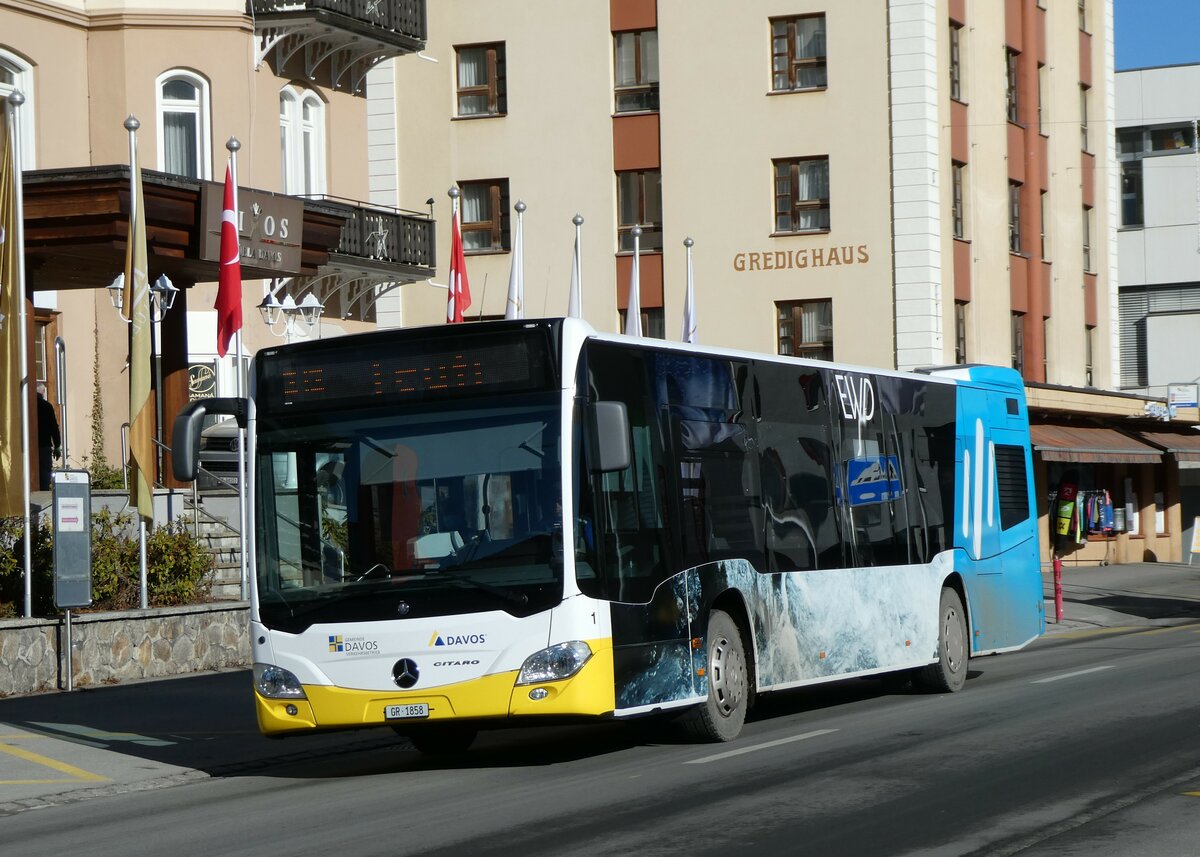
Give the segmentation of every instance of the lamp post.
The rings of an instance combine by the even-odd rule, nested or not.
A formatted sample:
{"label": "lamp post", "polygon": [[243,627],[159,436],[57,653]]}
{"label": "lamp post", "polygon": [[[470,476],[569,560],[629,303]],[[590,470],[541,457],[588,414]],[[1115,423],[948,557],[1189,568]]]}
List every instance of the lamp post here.
{"label": "lamp post", "polygon": [[[150,287],[149,293],[150,312],[151,358],[154,370],[155,382],[155,407],[156,459],[159,476],[163,470],[163,418],[164,412],[161,365],[161,359],[158,353],[158,342],[157,329],[168,311],[172,308],[179,291],[166,274],[161,274]],[[113,306],[122,320],[129,324],[132,320],[122,315],[125,275],[121,272],[107,288]]]}
{"label": "lamp post", "polygon": [[[285,337],[289,344],[293,341],[297,320],[302,320],[310,331],[314,327],[324,310],[324,304],[310,291],[298,305],[291,294],[285,294],[282,302],[276,298],[274,292],[270,292],[258,306],[264,322],[273,336]],[[276,325],[283,321],[283,331],[276,331]]]}

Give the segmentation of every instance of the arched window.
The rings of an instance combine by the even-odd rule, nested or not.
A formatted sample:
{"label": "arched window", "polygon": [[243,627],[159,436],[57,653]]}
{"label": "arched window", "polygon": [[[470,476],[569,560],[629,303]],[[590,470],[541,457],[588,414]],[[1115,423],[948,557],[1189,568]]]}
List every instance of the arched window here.
{"label": "arched window", "polygon": [[23,170],[33,170],[36,164],[34,108],[32,67],[18,56],[0,47],[0,107],[3,107],[8,95],[15,90],[20,90],[25,99],[24,103],[17,113],[22,165]]}
{"label": "arched window", "polygon": [[282,185],[285,193],[290,195],[307,196],[321,195],[326,191],[324,102],[313,91],[287,86],[280,93],[280,125]]}
{"label": "arched window", "polygon": [[207,81],[192,72],[177,69],[163,73],[156,82],[157,105],[160,133],[158,137],[158,168],[165,172],[192,178],[211,179],[211,152],[209,138],[209,89]]}

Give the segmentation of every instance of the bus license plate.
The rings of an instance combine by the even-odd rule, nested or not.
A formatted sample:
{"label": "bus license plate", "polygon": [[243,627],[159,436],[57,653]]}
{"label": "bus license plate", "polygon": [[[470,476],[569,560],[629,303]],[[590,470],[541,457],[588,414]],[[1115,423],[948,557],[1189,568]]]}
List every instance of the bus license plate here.
{"label": "bus license plate", "polygon": [[416,719],[429,717],[429,707],[427,703],[412,703],[408,704],[390,705],[385,707],[385,719],[389,720],[404,719]]}

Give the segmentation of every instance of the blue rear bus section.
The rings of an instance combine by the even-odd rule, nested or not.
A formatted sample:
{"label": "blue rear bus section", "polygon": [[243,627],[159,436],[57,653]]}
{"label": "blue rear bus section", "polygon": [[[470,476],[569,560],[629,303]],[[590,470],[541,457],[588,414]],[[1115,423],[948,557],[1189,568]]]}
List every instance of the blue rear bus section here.
{"label": "blue rear bus section", "polygon": [[946,372],[957,380],[955,512],[955,570],[965,580],[973,655],[1018,648],[1045,632],[1045,623],[1028,414],[1022,379],[1014,370],[989,365]]}

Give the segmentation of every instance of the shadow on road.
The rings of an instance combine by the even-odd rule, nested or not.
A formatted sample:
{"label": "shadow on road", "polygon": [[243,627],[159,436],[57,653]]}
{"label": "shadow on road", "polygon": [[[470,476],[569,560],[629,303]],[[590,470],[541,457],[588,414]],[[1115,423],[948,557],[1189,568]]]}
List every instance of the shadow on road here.
{"label": "shadow on road", "polygon": [[[403,770],[548,766],[652,745],[682,745],[693,743],[672,717],[653,717],[629,722],[500,729],[481,733],[471,751],[457,757],[429,757],[416,752],[408,741],[386,727],[269,740],[259,733],[254,713],[249,671],[235,671],[0,700],[0,721],[35,733],[217,776],[273,776],[293,778],[363,776]],[[904,688],[878,680],[855,679],[763,696],[750,717],[751,723],[888,696]]]}

